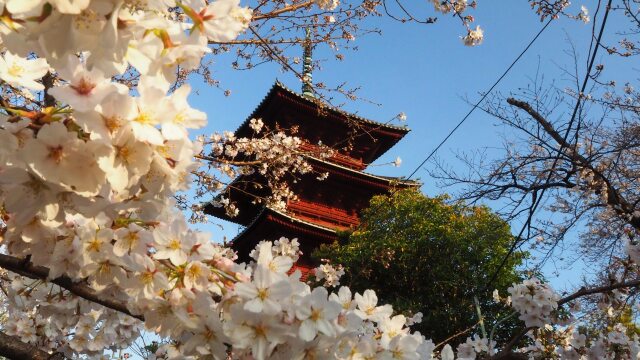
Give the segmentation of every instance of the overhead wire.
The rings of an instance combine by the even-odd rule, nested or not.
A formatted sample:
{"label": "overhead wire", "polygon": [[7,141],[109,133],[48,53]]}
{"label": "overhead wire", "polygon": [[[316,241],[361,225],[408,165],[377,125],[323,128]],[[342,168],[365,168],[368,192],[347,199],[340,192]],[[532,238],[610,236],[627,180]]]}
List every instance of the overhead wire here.
{"label": "overhead wire", "polygon": [[511,63],[501,75],[473,106],[457,124],[434,149],[429,153],[409,176],[407,179],[409,179],[415,175],[426,162],[430,160],[433,156],[463,124],[495,88],[506,76],[517,63],[520,60],[552,22],[554,18],[550,18],[546,23],[530,41],[527,45],[515,59]]}

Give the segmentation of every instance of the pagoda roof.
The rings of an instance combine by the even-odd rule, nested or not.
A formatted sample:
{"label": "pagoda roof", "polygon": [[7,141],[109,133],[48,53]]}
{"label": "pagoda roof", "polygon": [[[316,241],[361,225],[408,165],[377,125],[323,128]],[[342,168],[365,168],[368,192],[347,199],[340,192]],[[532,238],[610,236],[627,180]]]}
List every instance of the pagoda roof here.
{"label": "pagoda roof", "polygon": [[[235,251],[242,250],[247,255],[251,250],[246,247],[257,244],[260,240],[275,240],[275,238],[271,239],[270,236],[274,237],[287,236],[287,232],[271,233],[259,228],[269,226],[269,223],[278,224],[279,229],[283,226],[293,229],[295,233],[303,233],[307,236],[311,235],[322,240],[321,241],[327,242],[335,240],[337,234],[337,230],[297,218],[286,213],[268,206],[264,206],[246,227],[238,234],[233,238],[229,244]],[[261,239],[256,239],[259,241],[251,241],[250,238],[254,232],[260,234]],[[312,244],[306,244],[307,246]]]}
{"label": "pagoda roof", "polygon": [[[235,133],[236,137],[251,137],[254,133],[250,126],[250,120],[256,118],[262,119],[266,126],[275,129],[277,124],[285,129],[294,126],[298,126],[299,132],[295,135],[305,139],[317,137],[313,142],[320,140],[327,146],[343,147],[349,141],[357,141],[356,146],[351,150],[347,150],[347,155],[360,159],[366,163],[371,163],[393,146],[411,130],[405,126],[397,126],[386,123],[377,122],[342,110],[315,98],[306,97],[288,88],[277,80],[256,108],[237,129]],[[303,121],[311,118],[320,118],[325,121]]]}
{"label": "pagoda roof", "polygon": [[395,185],[393,184],[408,186],[420,186],[421,184],[419,181],[407,179],[403,177],[396,177],[377,175],[368,172],[355,170],[349,167],[343,166],[330,161],[323,160],[319,158],[308,155],[304,155],[304,157],[313,161],[327,165],[348,173],[367,178],[374,180],[382,181],[387,183],[390,185]]}
{"label": "pagoda roof", "polygon": [[396,126],[391,124],[374,121],[360,116],[356,114],[347,112],[337,107],[333,106],[315,98],[309,98],[302,95],[287,87],[277,79],[274,84],[257,107],[252,113],[239,127],[236,131],[237,132],[244,128],[248,128],[250,120],[257,117],[261,109],[278,90],[282,91],[291,96],[297,100],[307,104],[321,108],[351,119],[363,124],[374,125],[372,127],[406,133],[410,132],[409,128],[405,126]]}
{"label": "pagoda roof", "polygon": [[299,224],[312,227],[317,229],[321,231],[335,234],[336,230],[329,227],[324,226],[300,219],[285,212],[281,211],[269,206],[263,206],[262,208],[253,219],[246,227],[231,240],[231,243],[240,238],[247,232],[265,215],[269,213],[276,214],[286,219]]}

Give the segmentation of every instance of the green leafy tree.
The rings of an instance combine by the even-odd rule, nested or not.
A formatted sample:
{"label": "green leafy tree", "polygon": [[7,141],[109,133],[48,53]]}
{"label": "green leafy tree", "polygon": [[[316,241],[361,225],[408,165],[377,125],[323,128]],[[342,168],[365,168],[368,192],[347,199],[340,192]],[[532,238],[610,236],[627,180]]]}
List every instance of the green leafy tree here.
{"label": "green leafy tree", "polygon": [[[479,332],[478,320],[473,296],[477,296],[487,332],[491,331],[492,326],[510,314],[502,306],[493,300],[492,290],[497,288],[504,297],[507,287],[520,279],[517,267],[528,254],[518,251],[510,258],[487,290],[480,291],[488,282],[508,251],[514,238],[507,223],[484,206],[467,206],[462,202],[448,203],[449,197],[445,195],[432,198],[427,197],[416,190],[401,190],[390,196],[377,196],[372,199],[370,207],[361,214],[363,224],[357,231],[343,234],[341,240],[329,246],[323,246],[315,252],[314,256],[344,266],[346,274],[341,282],[349,286],[355,291],[362,291],[369,288],[376,290],[380,303],[391,303],[398,312],[408,314],[423,312],[423,322],[414,328],[438,342],[468,329],[467,333]],[[501,322],[497,328],[493,339],[507,337],[518,320],[514,316],[510,320]]]}

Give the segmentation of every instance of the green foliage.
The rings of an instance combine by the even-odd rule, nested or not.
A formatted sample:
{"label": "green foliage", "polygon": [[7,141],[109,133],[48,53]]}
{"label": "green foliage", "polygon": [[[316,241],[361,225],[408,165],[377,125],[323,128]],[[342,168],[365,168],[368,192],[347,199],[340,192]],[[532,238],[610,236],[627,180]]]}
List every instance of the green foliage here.
{"label": "green foliage", "polygon": [[[416,190],[402,190],[391,196],[376,196],[371,201],[370,208],[364,211],[362,216],[363,226],[355,232],[342,235],[340,241],[329,246],[323,246],[313,254],[317,258],[323,258],[344,266],[346,273],[341,282],[359,293],[370,287],[377,292],[380,303],[391,303],[398,312],[408,314],[422,312],[424,316],[423,322],[414,328],[437,343],[452,335],[469,328],[478,322],[473,296],[478,295],[488,333],[493,323],[509,314],[508,310],[492,300],[492,289],[498,289],[502,295],[512,283],[521,280],[516,268],[527,255],[517,251],[508,261],[496,280],[487,291],[479,292],[499,265],[511,245],[514,238],[507,223],[483,206],[469,207],[462,203],[447,204],[448,196],[428,198]],[[503,322],[496,331],[498,339],[507,337],[518,319]],[[477,327],[471,332],[481,332]]]}

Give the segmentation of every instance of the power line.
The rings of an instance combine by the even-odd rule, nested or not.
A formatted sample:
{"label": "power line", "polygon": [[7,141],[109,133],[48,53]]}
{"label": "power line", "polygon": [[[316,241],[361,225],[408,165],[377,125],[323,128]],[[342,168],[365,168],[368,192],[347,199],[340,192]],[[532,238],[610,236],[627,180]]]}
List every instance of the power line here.
{"label": "power line", "polygon": [[493,90],[504,78],[535,42],[553,20],[551,17],[550,19],[540,30],[522,51],[502,74],[474,105],[468,112],[447,135],[428,155],[407,178],[408,179],[412,178],[420,169],[449,139],[479,106]]}
{"label": "power line", "polygon": [[[551,16],[548,22],[544,25],[521,52],[512,62],[496,81],[492,85],[481,97],[457,124],[445,137],[410,174],[405,180],[410,180],[420,169],[448,140],[461,126],[486,98],[493,90],[506,76],[510,71],[541,35],[554,19]],[[391,194],[392,196],[398,190],[394,190]]]}

